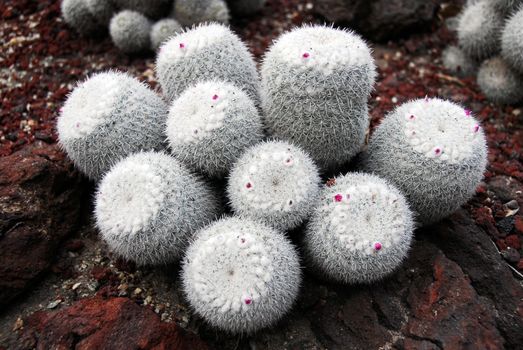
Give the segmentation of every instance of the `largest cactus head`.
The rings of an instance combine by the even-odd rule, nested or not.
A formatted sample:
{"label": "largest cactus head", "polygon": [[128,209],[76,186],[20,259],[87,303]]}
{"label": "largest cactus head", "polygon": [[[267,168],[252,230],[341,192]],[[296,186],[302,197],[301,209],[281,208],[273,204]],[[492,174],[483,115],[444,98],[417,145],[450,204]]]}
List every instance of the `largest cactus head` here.
{"label": "largest cactus head", "polygon": [[262,68],[262,104],[265,114],[265,123],[270,134],[276,138],[290,141],[304,148],[322,168],[332,168],[348,161],[359,151],[364,142],[365,135],[369,122],[367,107],[367,99],[372,89],[376,75],[374,62],[369,48],[361,38],[352,32],[321,26],[303,26],[283,35],[276,41],[265,56]]}

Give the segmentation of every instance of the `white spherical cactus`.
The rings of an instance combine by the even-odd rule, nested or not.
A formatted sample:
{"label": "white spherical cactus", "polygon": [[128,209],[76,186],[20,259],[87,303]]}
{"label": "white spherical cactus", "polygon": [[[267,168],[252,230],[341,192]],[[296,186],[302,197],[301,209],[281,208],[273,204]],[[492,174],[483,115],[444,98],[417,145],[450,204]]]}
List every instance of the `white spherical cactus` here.
{"label": "white spherical cactus", "polygon": [[213,79],[230,82],[242,89],[258,104],[259,99],[258,94],[259,80],[255,62],[244,43],[228,27],[218,24],[208,24],[199,26],[173,37],[160,48],[156,62],[156,72],[164,94],[167,100],[172,101],[178,97],[183,91],[199,82]]}
{"label": "white spherical cactus", "polygon": [[442,52],[442,57],[443,65],[451,72],[458,75],[466,77],[471,75],[475,72],[477,68],[477,64],[474,60],[469,57],[459,48],[455,46],[450,46]]}
{"label": "white spherical cactus", "polygon": [[350,173],[335,179],[335,184],[324,188],[318,205],[313,213],[305,231],[304,248],[307,261],[319,272],[334,280],[345,283],[365,283],[379,280],[393,272],[407,256],[413,235],[413,216],[405,198],[400,191],[386,181],[376,176],[360,173]]}
{"label": "white spherical cactus", "polygon": [[162,99],[142,83],[124,73],[112,72],[106,72],[94,75],[78,85],[67,98],[57,122],[57,126],[60,143],[77,167],[91,179],[99,179],[115,163],[127,155],[143,150],[158,150],[164,148],[164,132],[168,111],[168,107]]}
{"label": "white spherical cactus", "polygon": [[226,175],[238,157],[243,153],[245,149],[261,141],[263,137],[263,129],[260,116],[253,102],[243,91],[229,83],[214,81],[200,83],[193,87],[188,89],[172,104],[167,122],[167,134],[173,155],[181,160],[194,169],[212,177],[222,177]]}
{"label": "white spherical cactus", "polygon": [[323,26],[304,26],[281,36],[270,49],[264,59],[262,70],[262,104],[265,114],[264,121],[270,135],[278,139],[288,140],[308,151],[321,168],[334,168],[348,161],[359,152],[364,142],[369,122],[367,101],[373,87],[376,75],[375,65],[370,50],[364,41],[354,33]]}
{"label": "white spherical cactus", "polygon": [[508,15],[512,12],[517,10],[522,4],[523,6],[523,0],[487,0],[493,3],[492,4],[493,8],[503,15]]}
{"label": "white spherical cactus", "polygon": [[514,104],[523,101],[523,76],[512,68],[502,57],[495,57],[494,58],[484,61],[480,67],[477,77],[477,81],[480,88],[487,98],[495,103],[506,104]]}
{"label": "white spherical cactus", "polygon": [[141,265],[150,264],[162,264],[177,261],[197,230],[214,220],[219,213],[217,196],[200,179],[192,174],[175,159],[162,153],[147,152],[134,154],[115,165],[103,179],[96,194],[95,207],[96,224],[111,251],[118,255]]}
{"label": "white spherical cactus", "polygon": [[145,16],[138,12],[129,10],[124,10],[114,15],[111,20],[109,28],[110,35],[113,42],[119,49],[127,53],[135,53],[149,49],[150,45],[150,39],[149,34],[151,30],[151,22]]}
{"label": "white spherical cactus", "polygon": [[230,16],[228,6],[224,0],[176,0],[174,6],[174,17],[184,26],[190,26],[201,23],[210,22],[217,22],[227,24]]}
{"label": "white spherical cactus", "polygon": [[459,45],[464,52],[470,57],[477,60],[483,60],[496,54],[500,49],[500,43],[499,39],[503,25],[503,18],[500,14],[493,10],[491,3],[488,1],[481,1],[474,4],[467,6],[460,15],[457,28]]}
{"label": "white spherical cactus", "polygon": [[502,33],[502,51],[501,53],[503,57],[514,69],[523,74],[523,6],[521,9],[512,15],[507,21]]}
{"label": "white spherical cactus", "polygon": [[238,215],[248,217],[262,221],[279,229],[286,230],[295,228],[304,222],[310,214],[318,197],[320,188],[320,179],[318,170],[311,158],[301,149],[286,142],[271,141],[257,145],[245,152],[232,169],[227,188],[228,197],[233,211]]}
{"label": "white spherical cactus", "polygon": [[88,7],[84,0],[63,0],[61,3],[61,9],[62,15],[66,23],[78,32],[79,34],[87,36],[97,32],[100,28],[100,24],[90,12]]}
{"label": "white spherical cactus", "polygon": [[250,333],[273,324],[277,321],[289,310],[296,299],[301,281],[301,275],[298,255],[295,249],[283,234],[267,226],[247,219],[235,218],[228,218],[219,221],[198,232],[195,241],[189,246],[184,261],[182,274],[184,290],[191,306],[195,311],[214,327],[233,333]]}
{"label": "white spherical cactus", "polygon": [[166,18],[156,22],[151,28],[150,37],[151,47],[154,52],[166,41],[171,37],[181,32],[182,28],[180,24],[175,20],[170,18]]}
{"label": "white spherical cactus", "polygon": [[439,99],[430,99],[426,98],[405,103],[387,116],[377,128],[370,139],[368,149],[363,158],[363,167],[366,171],[373,172],[395,184],[407,197],[412,207],[418,214],[417,219],[424,224],[432,223],[452,213],[471,198],[483,176],[487,162],[487,151],[485,135],[478,121],[472,116],[471,112],[451,102]]}

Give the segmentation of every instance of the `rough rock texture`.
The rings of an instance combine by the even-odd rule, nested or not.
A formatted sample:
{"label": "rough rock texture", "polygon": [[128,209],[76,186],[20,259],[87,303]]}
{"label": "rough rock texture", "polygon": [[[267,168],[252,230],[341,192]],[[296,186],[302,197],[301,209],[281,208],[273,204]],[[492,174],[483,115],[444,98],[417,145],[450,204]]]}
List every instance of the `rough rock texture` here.
{"label": "rough rock texture", "polygon": [[25,320],[24,329],[20,338],[20,348],[25,349],[106,349],[148,349],[199,350],[208,349],[207,345],[193,335],[189,334],[174,324],[162,323],[159,318],[152,310],[138,305],[128,298],[117,298],[105,299],[97,297],[89,299],[84,299],[71,306],[55,312],[37,312]]}
{"label": "rough rock texture", "polygon": [[424,29],[429,28],[436,15],[437,5],[436,1],[418,0],[315,0],[315,8],[317,12],[328,20],[336,23],[348,25],[371,39],[381,41],[389,39],[393,39],[403,35],[411,33],[417,29]]}
{"label": "rough rock texture", "polygon": [[36,146],[26,148],[7,157],[0,158],[0,303],[2,307],[27,288],[49,268],[55,257],[55,253],[61,241],[72,232],[78,222],[83,189],[81,177],[73,169],[72,165],[59,150],[57,146],[47,146],[40,147]]}

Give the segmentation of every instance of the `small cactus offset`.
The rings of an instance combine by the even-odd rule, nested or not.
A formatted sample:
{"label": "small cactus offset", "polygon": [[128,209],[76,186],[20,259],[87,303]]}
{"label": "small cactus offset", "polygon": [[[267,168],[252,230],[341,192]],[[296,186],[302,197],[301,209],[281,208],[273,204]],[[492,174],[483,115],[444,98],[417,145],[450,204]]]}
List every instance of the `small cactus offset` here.
{"label": "small cactus offset", "polygon": [[303,26],[281,36],[270,49],[264,59],[262,70],[262,106],[265,113],[264,120],[270,135],[278,139],[288,140],[308,151],[321,168],[332,168],[347,162],[361,150],[369,123],[367,101],[374,84],[376,73],[374,62],[370,50],[362,39],[354,33],[323,26]]}
{"label": "small cactus offset", "polygon": [[109,29],[111,38],[113,42],[118,48],[127,53],[135,53],[149,49],[150,45],[150,39],[149,34],[151,30],[151,22],[143,15],[141,13],[129,10],[123,10],[114,16],[111,20]]}
{"label": "small cactus offset", "polygon": [[86,2],[83,0],[63,0],[61,4],[61,9],[62,15],[66,23],[73,28],[77,32],[81,35],[87,36],[97,32],[100,30],[100,23],[90,12]]}
{"label": "small cactus offset", "polygon": [[298,255],[295,249],[283,234],[267,226],[248,219],[236,218],[227,218],[214,223],[198,232],[193,243],[189,247],[184,259],[182,275],[184,290],[191,307],[209,323],[216,328],[233,333],[251,333],[275,323],[290,309],[297,297],[301,281],[301,274]]}
{"label": "small cactus offset", "polygon": [[442,52],[442,57],[443,65],[452,73],[457,75],[466,77],[472,75],[477,69],[477,64],[474,60],[469,57],[459,48],[455,46],[450,46]]}
{"label": "small cactus offset", "polygon": [[376,176],[360,173],[350,173],[335,179],[335,185],[324,187],[318,204],[305,231],[304,248],[306,258],[311,266],[321,274],[331,279],[345,283],[367,283],[381,279],[394,271],[406,257],[410,247],[414,226],[412,214],[404,197],[397,189],[386,181]]}
{"label": "small cactus offset", "polygon": [[116,11],[116,8],[112,0],[85,0],[86,6],[91,14],[96,20],[96,21],[105,26],[108,26],[113,15]]}
{"label": "small cactus offset", "polygon": [[168,13],[170,8],[172,5],[172,0],[111,0],[121,9],[125,9],[135,11],[141,13],[146,16],[150,18],[158,18],[162,17],[166,13]]}
{"label": "small cactus offset", "polygon": [[302,150],[286,142],[271,141],[257,145],[248,150],[238,161],[232,169],[227,188],[228,197],[233,211],[238,215],[262,221],[278,229],[287,230],[295,228],[301,224],[308,218],[319,195],[320,179],[318,170],[311,158]]}
{"label": "small cactus offset", "polygon": [[499,38],[503,24],[503,17],[495,11],[493,9],[489,1],[481,1],[470,5],[465,8],[459,17],[457,32],[458,32],[458,40],[460,48],[470,57],[477,60],[482,60],[493,56],[499,52],[500,48]]}
{"label": "small cactus offset", "polygon": [[102,180],[96,195],[95,208],[96,224],[110,249],[117,255],[141,265],[170,263],[178,260],[195,232],[216,218],[219,213],[217,196],[199,178],[189,172],[183,165],[173,158],[161,153],[148,152],[134,154],[115,165]]}
{"label": "small cactus offset", "polygon": [[481,90],[490,101],[501,104],[514,104],[523,101],[523,76],[512,68],[502,57],[495,57],[494,58],[484,61],[480,67],[478,72],[477,79],[478,84]]}
{"label": "small cactus offset", "polygon": [[194,24],[209,22],[216,22],[226,24],[229,22],[229,10],[227,5],[224,0],[176,0],[174,4],[174,17],[184,26],[190,26]]}
{"label": "small cactus offset", "polygon": [[230,7],[232,12],[241,16],[251,15],[261,10],[266,4],[266,0],[229,0],[228,3]]}
{"label": "small cactus offset", "polygon": [[173,101],[187,88],[199,82],[214,79],[229,82],[244,90],[257,105],[259,100],[258,93],[259,79],[254,60],[244,43],[228,27],[218,24],[210,24],[199,26],[173,37],[160,48],[156,62],[156,72],[166,100]]}
{"label": "small cactus offset", "polygon": [[439,99],[430,99],[426,98],[405,103],[387,116],[377,128],[370,139],[368,149],[363,159],[363,169],[376,174],[390,181],[403,191],[421,223],[428,224],[435,222],[452,213],[471,198],[483,176],[487,161],[487,150],[485,136],[479,123],[470,112],[453,103]]}
{"label": "small cactus offset", "polygon": [[516,70],[523,75],[523,5],[520,10],[513,14],[507,21],[502,33],[502,50],[501,54],[505,61],[511,65]]}
{"label": "small cactus offset", "polygon": [[171,37],[183,31],[180,24],[175,20],[171,18],[166,18],[156,22],[151,29],[150,35],[151,49],[155,51],[166,41]]}
{"label": "small cactus offset", "polygon": [[173,155],[181,160],[191,167],[212,177],[224,177],[237,159],[247,148],[261,141],[263,137],[261,118],[252,100],[241,90],[229,83],[214,81],[198,83],[195,87],[189,88],[177,99],[172,104],[167,123],[167,134]]}
{"label": "small cactus offset", "polygon": [[142,83],[124,73],[112,72],[105,72],[93,76],[77,86],[68,97],[63,107],[57,123],[60,144],[77,167],[90,178],[97,180],[115,163],[125,156],[141,150],[163,149],[163,133],[168,111],[168,107],[162,99]]}

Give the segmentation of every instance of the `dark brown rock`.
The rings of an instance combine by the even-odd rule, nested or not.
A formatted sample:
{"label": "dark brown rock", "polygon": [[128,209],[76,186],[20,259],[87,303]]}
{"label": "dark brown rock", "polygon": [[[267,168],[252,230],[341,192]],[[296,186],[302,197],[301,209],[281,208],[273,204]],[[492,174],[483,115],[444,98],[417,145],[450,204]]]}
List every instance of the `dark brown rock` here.
{"label": "dark brown rock", "polygon": [[316,11],[330,21],[349,26],[372,40],[380,41],[397,38],[404,35],[428,28],[433,21],[435,17],[438,6],[436,1],[418,0],[315,0],[315,7]]}
{"label": "dark brown rock", "polygon": [[24,322],[24,328],[19,338],[20,349],[31,349],[107,349],[116,350],[123,349],[154,349],[191,350],[208,349],[207,345],[195,336],[186,332],[174,324],[161,322],[159,316],[147,307],[141,307],[128,298],[117,298],[105,299],[98,297],[89,299],[83,299],[70,306],[55,312],[39,311],[28,317]]}
{"label": "dark brown rock", "polygon": [[38,279],[51,265],[61,242],[75,227],[79,218],[82,190],[82,180],[71,164],[59,150],[57,146],[49,146],[45,145],[29,147],[10,156],[0,158],[0,252],[0,307],[4,306]]}

